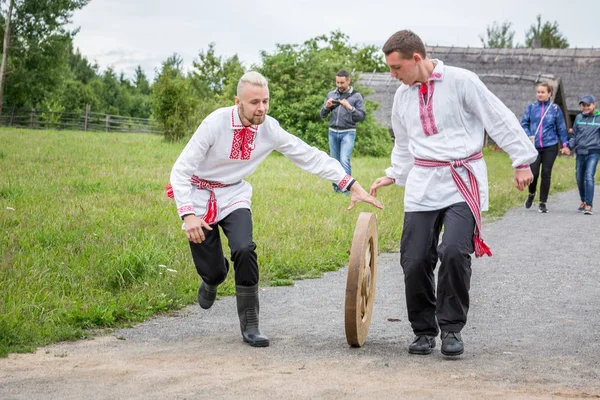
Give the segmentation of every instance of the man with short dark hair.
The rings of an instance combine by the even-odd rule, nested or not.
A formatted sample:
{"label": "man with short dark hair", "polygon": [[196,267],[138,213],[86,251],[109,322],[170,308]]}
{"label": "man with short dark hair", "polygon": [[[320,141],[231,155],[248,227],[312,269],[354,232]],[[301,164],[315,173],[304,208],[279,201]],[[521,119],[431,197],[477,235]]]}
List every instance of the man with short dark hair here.
{"label": "man with short dark hair", "polygon": [[[204,309],[210,308],[214,303],[219,285],[226,279],[229,269],[229,262],[224,256],[218,226],[227,238],[235,271],[236,301],[243,341],[254,347],[265,347],[269,345],[269,339],[259,331],[259,305],[258,290],[259,274],[256,245],[253,241],[251,204],[252,186],[243,179],[253,173],[272,151],[280,152],[300,168],[338,185],[339,189],[352,192],[350,210],[357,202],[364,201],[383,209],[380,202],[364,190],[341,166],[339,162],[282,129],[277,121],[267,115],[269,107],[269,92],[267,80],[258,72],[250,71],[242,76],[238,84],[235,106],[218,109],[204,119],[178,158],[170,174],[171,194],[176,201],[178,214],[183,221],[196,269],[202,280],[198,293],[198,303]],[[295,182],[288,182],[292,187]]]}
{"label": "man with short dark hair", "polygon": [[[441,60],[427,58],[425,47],[420,38],[411,31],[403,30],[392,35],[384,45],[383,50],[392,76],[403,83],[395,93],[392,111],[392,124],[395,135],[395,144],[391,158],[391,167],[386,170],[386,176],[376,179],[371,188],[371,194],[375,195],[378,188],[394,184],[405,187],[404,202],[405,215],[401,241],[401,265],[403,269],[408,317],[415,336],[408,349],[410,354],[430,354],[435,346],[435,339],[441,329],[441,353],[447,356],[457,356],[463,353],[464,347],[460,333],[467,321],[471,272],[471,255],[474,251],[477,257],[492,253],[481,237],[481,212],[488,209],[488,185],[486,165],[482,153],[485,130],[510,157],[514,171],[514,183],[519,191],[530,184],[533,178],[529,165],[537,158],[537,151],[524,133],[514,114],[495,96],[485,86],[473,72],[445,65]],[[436,292],[434,272],[439,259],[440,263]],[[444,231],[442,242],[438,244],[442,226]]]}
{"label": "man with short dark hair", "polygon": [[[336,75],[336,89],[328,93],[320,114],[322,118],[329,116],[329,132],[330,156],[340,162],[347,174],[351,175],[351,163],[350,159],[354,147],[357,123],[364,120],[366,116],[364,105],[363,97],[350,86],[351,80],[349,73],[344,70],[340,70]],[[336,192],[342,192],[334,182],[333,187]]]}

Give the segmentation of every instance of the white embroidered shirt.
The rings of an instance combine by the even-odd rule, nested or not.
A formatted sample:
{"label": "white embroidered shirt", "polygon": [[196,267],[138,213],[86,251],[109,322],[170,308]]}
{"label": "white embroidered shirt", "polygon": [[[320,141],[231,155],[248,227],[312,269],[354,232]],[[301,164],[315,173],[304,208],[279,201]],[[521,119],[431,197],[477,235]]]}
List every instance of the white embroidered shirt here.
{"label": "white embroidered shirt", "polygon": [[[438,210],[459,202],[465,201],[452,178],[450,168],[425,168],[414,165],[414,157],[427,160],[448,161],[464,159],[481,151],[484,143],[484,130],[511,158],[513,168],[527,168],[537,157],[538,153],[520,125],[516,117],[481,81],[476,74],[464,69],[444,65],[441,60],[431,60],[436,64],[428,83],[427,101],[419,92],[420,84],[408,85],[402,84],[396,91],[392,111],[392,125],[395,136],[395,143],[391,158],[392,166],[386,170],[386,176],[393,178],[398,186],[405,186],[405,212]],[[470,163],[474,171],[479,187],[482,211],[488,210],[488,181],[485,161],[481,159]],[[457,169],[464,182],[468,183],[467,171],[463,166]]]}
{"label": "white embroidered shirt", "polygon": [[235,210],[241,208],[251,208],[252,186],[243,179],[252,174],[263,160],[274,150],[281,153],[302,169],[338,185],[344,191],[352,180],[351,176],[347,175],[339,162],[317,148],[310,146],[300,139],[284,130],[274,118],[267,116],[262,125],[252,126],[245,129],[240,120],[237,107],[233,106],[219,109],[207,116],[187,144],[172,168],[170,179],[179,216],[192,213],[202,218],[207,211],[207,204],[211,191],[198,189],[190,181],[193,176],[210,181],[214,181],[230,186],[213,189],[217,203],[217,221],[221,220]]}

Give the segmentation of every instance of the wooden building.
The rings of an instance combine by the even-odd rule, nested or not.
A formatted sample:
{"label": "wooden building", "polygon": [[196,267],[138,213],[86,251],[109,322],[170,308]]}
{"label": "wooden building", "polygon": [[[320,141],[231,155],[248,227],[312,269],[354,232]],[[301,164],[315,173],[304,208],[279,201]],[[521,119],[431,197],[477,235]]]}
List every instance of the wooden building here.
{"label": "wooden building", "polygon": [[[580,113],[579,98],[588,93],[600,98],[600,49],[583,49],[569,48],[565,49],[521,48],[512,49],[470,48],[427,46],[428,57],[442,60],[447,65],[461,67],[475,72],[491,91],[503,101],[520,120],[527,105],[536,100],[535,89],[537,82],[548,81],[554,86],[554,100],[562,109],[569,129],[576,115]],[[372,73],[364,72],[360,74],[359,84],[370,88],[373,92],[366,97],[379,103],[380,107],[375,111],[376,118],[385,126],[391,128],[391,110],[394,94],[401,83],[386,73]]]}

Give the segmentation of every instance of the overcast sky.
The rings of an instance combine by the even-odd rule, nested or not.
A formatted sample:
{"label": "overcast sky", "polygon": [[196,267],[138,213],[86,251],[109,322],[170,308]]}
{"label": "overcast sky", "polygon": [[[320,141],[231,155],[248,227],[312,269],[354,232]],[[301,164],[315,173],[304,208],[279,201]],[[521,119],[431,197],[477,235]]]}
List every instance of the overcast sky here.
{"label": "overcast sky", "polygon": [[536,15],[542,14],[542,21],[557,21],[561,32],[568,40],[571,47],[586,48],[600,48],[600,25],[593,1],[523,0],[488,1],[484,0],[430,0],[426,1],[354,0],[331,1],[315,0],[255,0],[251,1],[231,0],[94,0],[73,15],[73,26],[81,28],[75,39],[75,46],[92,62],[96,61],[102,70],[111,65],[117,73],[123,72],[130,78],[136,65],[141,65],[148,76],[153,79],[155,69],[169,56],[175,52],[182,56],[186,65],[190,65],[201,50],[206,50],[211,42],[216,43],[216,54],[226,58],[237,54],[247,67],[260,61],[259,51],[274,52],[276,44],[300,44],[313,37],[339,30],[348,35],[352,44],[370,44],[381,46],[390,35],[401,29],[411,29],[428,44],[481,47],[479,36],[485,34],[487,26],[495,22],[510,21],[515,32],[515,42],[524,43],[526,30],[535,22]]}

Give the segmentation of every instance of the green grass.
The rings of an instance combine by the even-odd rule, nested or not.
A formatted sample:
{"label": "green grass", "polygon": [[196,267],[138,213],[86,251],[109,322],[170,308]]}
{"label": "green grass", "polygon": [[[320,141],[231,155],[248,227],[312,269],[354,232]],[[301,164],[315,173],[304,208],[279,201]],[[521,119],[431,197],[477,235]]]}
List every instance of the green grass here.
{"label": "green grass", "polygon": [[[38,346],[61,340],[72,340],[90,335],[94,330],[123,326],[146,319],[155,313],[175,309],[194,302],[199,282],[174,204],[164,193],[172,165],[185,144],[168,144],[156,135],[41,131],[0,129],[0,357],[9,353],[32,351]],[[323,272],[335,270],[347,262],[356,220],[360,211],[377,212],[380,249],[384,252],[398,251],[403,215],[403,188],[391,187],[380,190],[380,198],[386,207],[382,212],[361,203],[352,211],[346,211],[350,197],[333,193],[330,184],[297,168],[284,157],[274,154],[248,180],[253,186],[254,239],[257,244],[262,285],[291,285],[295,279],[320,277]],[[491,188],[490,216],[499,217],[510,207],[521,204],[525,195],[512,188],[512,170],[506,154],[486,150]],[[381,158],[358,158],[353,160],[354,175],[366,190],[389,164],[389,157]],[[560,158],[554,168],[552,193],[574,187],[574,159]],[[220,289],[220,296],[233,294],[234,286],[231,275]]]}

